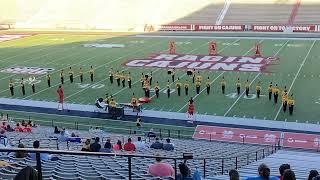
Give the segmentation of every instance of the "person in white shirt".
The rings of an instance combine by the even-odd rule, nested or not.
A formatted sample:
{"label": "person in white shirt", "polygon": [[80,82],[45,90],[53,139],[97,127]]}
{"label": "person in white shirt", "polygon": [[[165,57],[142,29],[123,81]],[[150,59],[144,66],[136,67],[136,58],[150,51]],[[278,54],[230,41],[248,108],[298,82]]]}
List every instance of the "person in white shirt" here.
{"label": "person in white shirt", "polygon": [[134,144],[136,148],[136,150],[139,150],[137,151],[142,150],[143,150],[147,148],[146,144],[144,143],[146,142],[143,142],[141,137],[138,137],[138,141],[134,142]]}

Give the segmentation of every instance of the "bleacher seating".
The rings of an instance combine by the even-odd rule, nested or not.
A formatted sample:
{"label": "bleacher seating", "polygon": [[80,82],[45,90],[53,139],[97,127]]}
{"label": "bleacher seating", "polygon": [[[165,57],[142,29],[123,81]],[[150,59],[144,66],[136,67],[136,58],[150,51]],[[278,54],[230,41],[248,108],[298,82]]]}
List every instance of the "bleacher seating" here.
{"label": "bleacher seating", "polygon": [[[319,153],[315,152],[308,152],[284,150],[281,150],[276,153],[271,155],[264,159],[254,162],[249,165],[244,167],[239,170],[240,176],[243,178],[250,176],[256,176],[257,174],[257,170],[258,166],[262,163],[264,163],[268,165],[271,171],[271,175],[275,176],[279,176],[279,169],[280,165],[286,163],[286,164],[290,164],[291,168],[295,173],[297,179],[300,180],[307,179],[308,174],[310,170],[320,170],[319,164],[320,158]],[[229,177],[225,176],[218,176],[209,179],[216,180],[224,180]]]}
{"label": "bleacher seating", "polygon": [[319,12],[320,6],[320,1],[316,0],[309,0],[305,1],[301,1],[301,3],[294,22],[296,24],[319,24],[320,22],[320,10]]}
{"label": "bleacher seating", "polygon": [[[59,161],[54,161],[42,162],[43,176],[47,179],[60,179],[64,177],[63,179],[128,179],[128,169],[127,158],[118,157],[106,157],[102,158],[92,156],[58,155]],[[172,141],[175,146],[175,150],[170,152],[161,150],[147,149],[143,151],[137,151],[136,154],[151,155],[160,154],[161,156],[182,157],[182,153],[186,152],[190,152],[194,153],[194,157],[227,157],[239,155],[248,152],[254,152],[260,149],[265,148],[264,146],[240,144],[233,143],[215,142],[174,139]],[[52,127],[38,127],[33,129],[31,133],[26,133],[8,132],[6,133],[12,146],[16,147],[20,140],[27,147],[31,148],[33,140],[40,139],[41,148],[57,149],[57,144],[55,140],[48,140],[55,135]],[[18,159],[12,156],[2,155],[0,160],[5,160],[10,162],[11,166],[0,169],[0,179],[12,178],[19,170],[27,165],[35,166],[36,162],[32,161],[30,158]],[[153,179],[147,172],[148,165],[153,163],[155,159],[139,158],[132,158],[132,165],[133,179]],[[98,136],[111,138],[111,142],[114,143],[119,139],[126,142],[128,135],[115,134],[103,132],[96,133],[87,131],[69,130],[69,131],[79,135],[84,138],[90,138]],[[206,172],[207,176],[213,176],[221,172],[221,160],[213,159],[206,162],[207,167]],[[83,144],[79,143],[73,143],[59,142],[59,149],[64,150],[80,150]],[[202,161],[190,160],[189,165],[192,169],[199,168],[202,172]],[[230,160],[225,160],[225,170],[234,167],[234,159]],[[247,161],[247,156],[238,159],[238,167],[246,165]],[[251,163],[255,158],[254,153],[248,158]],[[150,145],[153,141],[145,140]],[[131,136],[134,142],[136,137]],[[167,161],[173,165],[173,161]],[[104,142],[100,143],[103,147]]]}

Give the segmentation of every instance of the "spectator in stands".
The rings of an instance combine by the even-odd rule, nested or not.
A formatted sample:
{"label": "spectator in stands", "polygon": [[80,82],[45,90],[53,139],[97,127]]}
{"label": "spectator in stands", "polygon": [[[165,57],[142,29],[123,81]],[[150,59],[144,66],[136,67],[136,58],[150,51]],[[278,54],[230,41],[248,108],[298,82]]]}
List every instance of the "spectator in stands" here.
{"label": "spectator in stands", "polygon": [[67,138],[67,141],[71,142],[80,143],[81,143],[81,138],[78,137],[80,136],[76,135],[73,131],[71,134],[71,137]]}
{"label": "spectator in stands", "polygon": [[86,139],[86,140],[83,144],[83,146],[81,150],[82,151],[90,151],[90,139]]}
{"label": "spectator in stands", "polygon": [[153,164],[149,165],[148,171],[152,176],[161,177],[173,177],[175,172],[173,168],[170,164],[161,162],[161,159],[159,154],[157,154],[156,157],[156,162]]}
{"label": "spectator in stands", "polygon": [[296,180],[295,173],[290,169],[286,169],[283,175],[283,180]]}
{"label": "spectator in stands", "polygon": [[14,177],[14,180],[38,180],[38,175],[37,171],[30,166],[26,166],[26,167],[20,170],[18,174]]}
{"label": "spectator in stands", "polygon": [[316,170],[310,170],[308,178],[308,180],[313,180],[313,178],[317,176],[318,175],[319,175],[318,171]]}
{"label": "spectator in stands", "polygon": [[136,149],[137,150],[143,150],[147,148],[145,142],[143,142],[141,137],[138,137],[137,140],[139,141],[134,142]]}
{"label": "spectator in stands", "polygon": [[27,124],[31,127],[36,127],[36,125],[30,120],[29,119]]}
{"label": "spectator in stands", "polygon": [[[40,153],[40,158],[42,161],[46,161],[51,160],[51,156],[49,154],[45,153]],[[37,140],[33,142],[33,148],[35,149],[39,149],[40,147],[40,142]],[[36,161],[36,153],[29,153],[30,158],[34,161]]]}
{"label": "spectator in stands", "polygon": [[6,130],[2,129],[0,131],[0,138],[6,138],[8,136],[5,135],[5,131]]}
{"label": "spectator in stands", "polygon": [[136,149],[135,145],[133,144],[131,138],[128,138],[128,142],[124,144],[124,147],[123,147],[125,151],[135,151]]}
{"label": "spectator in stands", "polygon": [[283,180],[283,177],[284,171],[291,168],[289,164],[282,164],[279,168],[280,178],[279,176],[280,180]]}
{"label": "spectator in stands", "polygon": [[54,134],[60,134],[61,132],[57,126],[55,126],[54,129]]}
{"label": "spectator in stands", "polygon": [[229,172],[229,174],[230,180],[240,180],[240,177],[238,171],[235,169],[231,169]]}
{"label": "spectator in stands", "polygon": [[23,127],[23,132],[32,132],[32,128],[28,123],[27,125]]}
{"label": "spectator in stands", "polygon": [[122,143],[119,139],[116,144],[113,145],[113,150],[117,151],[122,150]]}
{"label": "spectator in stands", "polygon": [[1,124],[0,128],[6,130],[7,129],[7,125],[6,122],[2,122],[2,126]]}
{"label": "spectator in stands", "polygon": [[169,137],[168,139],[167,137],[166,142],[167,143],[163,144],[163,150],[169,151],[173,151],[174,149],[174,145],[171,143]]}
{"label": "spectator in stands", "polygon": [[23,121],[22,119],[21,126],[25,127],[27,125],[24,119]]}
{"label": "spectator in stands", "polygon": [[249,177],[245,180],[280,180],[276,177],[274,177],[270,176],[270,171],[269,167],[265,164],[261,164],[258,168],[258,172],[259,176],[255,177]]}
{"label": "spectator in stands", "polygon": [[156,138],[156,140],[150,147],[150,148],[157,149],[163,149],[163,143],[159,142],[159,138]]}
{"label": "spectator in stands", "polygon": [[112,151],[112,147],[111,140],[109,139],[107,139],[107,141],[104,146],[105,147],[101,149],[100,152],[102,152],[111,153]]}
{"label": "spectator in stands", "polygon": [[155,138],[156,137],[156,133],[155,135],[154,131],[152,127],[149,132],[146,133],[146,136],[150,138]]}
{"label": "spectator in stands", "polygon": [[0,132],[0,144],[4,146],[5,147],[7,147],[8,143],[8,139],[5,133],[5,130],[2,129]]}
{"label": "spectator in stands", "polygon": [[[15,152],[15,157],[18,158],[25,158],[27,155],[28,154],[24,151],[19,151]],[[18,148],[25,148],[23,144],[20,143],[18,146]]]}
{"label": "spectator in stands", "polygon": [[15,132],[23,132],[23,129],[20,125],[20,123],[17,123],[15,128],[14,129]]}
{"label": "spectator in stands", "polygon": [[181,163],[180,165],[179,163],[179,168],[180,174],[177,175],[177,180],[193,180],[193,177],[191,176],[191,172],[187,165],[185,164],[187,163]]}
{"label": "spectator in stands", "polygon": [[6,130],[9,132],[13,132],[15,130],[12,128],[11,127],[8,123]]}
{"label": "spectator in stands", "polygon": [[90,151],[93,152],[99,152],[101,148],[100,142],[99,144],[100,139],[101,138],[97,137],[96,136],[95,141],[94,143],[90,145]]}

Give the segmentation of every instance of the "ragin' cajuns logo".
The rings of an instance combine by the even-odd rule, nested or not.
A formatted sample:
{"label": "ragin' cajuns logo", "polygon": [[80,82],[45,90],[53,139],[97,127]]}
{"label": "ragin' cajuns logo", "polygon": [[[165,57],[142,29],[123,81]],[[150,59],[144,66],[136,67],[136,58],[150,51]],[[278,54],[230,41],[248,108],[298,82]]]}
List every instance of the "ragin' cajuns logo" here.
{"label": "ragin' cajuns logo", "polygon": [[264,57],[260,56],[233,56],[211,55],[206,55],[184,54],[169,54],[166,53],[162,54],[152,54],[147,58],[137,59],[133,59],[128,61],[123,65],[130,67],[135,67],[158,68],[165,68],[188,69],[204,70],[221,71],[231,71],[254,72],[266,72],[266,68],[270,63],[271,61],[278,60],[278,57],[268,56]]}

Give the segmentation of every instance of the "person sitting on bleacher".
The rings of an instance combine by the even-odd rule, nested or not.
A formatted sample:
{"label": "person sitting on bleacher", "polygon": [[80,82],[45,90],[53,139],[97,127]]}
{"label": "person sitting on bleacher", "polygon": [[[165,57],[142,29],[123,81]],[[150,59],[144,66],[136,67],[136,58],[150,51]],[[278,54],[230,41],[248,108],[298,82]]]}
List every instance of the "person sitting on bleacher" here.
{"label": "person sitting on bleacher", "polygon": [[277,177],[270,176],[270,171],[269,167],[265,164],[261,164],[258,168],[258,172],[259,176],[253,177],[249,177],[245,180],[279,180],[279,178]]}
{"label": "person sitting on bleacher", "polygon": [[81,137],[80,139],[78,135],[74,135],[76,134],[73,132],[71,133],[71,137],[68,137],[67,140],[68,141],[70,142],[81,143]]}
{"label": "person sitting on bleacher", "polygon": [[54,134],[60,134],[61,133],[61,129],[60,131],[59,129],[56,125],[54,128]]}
{"label": "person sitting on bleacher", "polygon": [[163,143],[159,142],[159,138],[156,138],[156,140],[150,147],[150,148],[157,149],[163,149]]}
{"label": "person sitting on bleacher", "polygon": [[[24,151],[18,151],[16,152],[15,153],[15,158],[25,158],[27,155],[28,154]],[[18,146],[18,148],[25,148],[23,144],[20,143]]]}
{"label": "person sitting on bleacher", "polygon": [[291,168],[289,164],[282,164],[279,168],[280,177],[279,175],[280,180],[283,180],[284,171]]}
{"label": "person sitting on bleacher", "polygon": [[174,149],[174,145],[171,143],[169,137],[168,139],[167,137],[166,142],[167,143],[163,144],[163,150],[169,151],[173,151]]}
{"label": "person sitting on bleacher", "polygon": [[174,169],[173,168],[170,164],[161,162],[161,159],[159,154],[157,154],[156,157],[156,162],[153,164],[149,165],[148,171],[150,175],[157,177],[173,177],[175,173]]}
{"label": "person sitting on bleacher", "polygon": [[12,128],[11,127],[8,123],[7,126],[6,131],[9,132],[13,132],[15,130]]}
{"label": "person sitting on bleacher", "polygon": [[82,151],[90,151],[90,139],[86,139],[86,140],[83,144],[83,146],[81,150]]}
{"label": "person sitting on bleacher", "polygon": [[2,129],[6,130],[7,128],[7,123],[6,122],[2,122],[2,126],[1,124],[0,129]]}
{"label": "person sitting on bleacher", "polygon": [[105,147],[101,149],[100,152],[102,152],[111,153],[112,151],[112,147],[111,140],[109,139],[107,139],[107,141],[104,146]]}
{"label": "person sitting on bleacher", "polygon": [[143,142],[141,137],[138,137],[137,140],[139,141],[134,142],[136,149],[137,150],[143,150],[147,148],[146,144],[144,143],[146,142]]}
{"label": "person sitting on bleacher", "polygon": [[123,147],[125,151],[136,151],[136,147],[135,146],[132,142],[131,138],[128,138],[128,142],[124,144],[124,147]]}
{"label": "person sitting on bleacher", "polygon": [[146,133],[146,136],[150,138],[155,138],[156,136],[157,135],[153,132],[153,128],[151,128],[149,132]]}
{"label": "person sitting on bleacher", "polygon": [[90,145],[90,151],[93,152],[99,152],[101,148],[100,142],[99,144],[100,139],[101,138],[97,137],[96,136],[95,141],[94,143]]}
{"label": "person sitting on bleacher", "polygon": [[23,132],[23,128],[21,127],[20,123],[17,123],[15,128],[14,129],[15,132]]}
{"label": "person sitting on bleacher", "polygon": [[23,128],[23,132],[32,132],[32,127],[28,124],[24,127]]}
{"label": "person sitting on bleacher", "polygon": [[113,145],[113,149],[114,151],[118,151],[124,149],[122,147],[122,143],[119,139],[116,144]]}
{"label": "person sitting on bleacher", "polygon": [[[40,158],[42,161],[46,161],[51,160],[52,156],[47,153],[40,153]],[[40,142],[37,140],[33,142],[33,148],[35,149],[39,149],[40,147]],[[34,161],[36,161],[36,153],[29,153],[30,158]]]}

